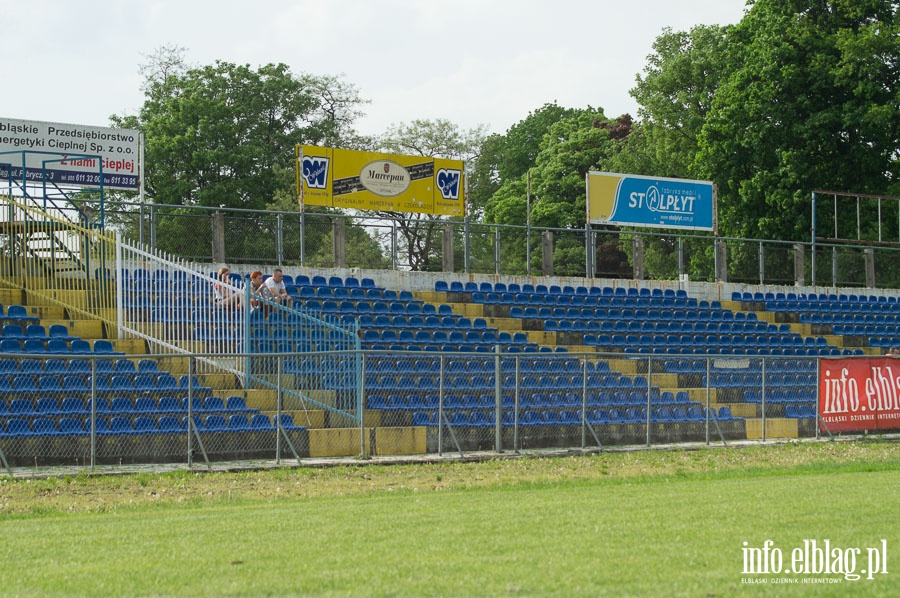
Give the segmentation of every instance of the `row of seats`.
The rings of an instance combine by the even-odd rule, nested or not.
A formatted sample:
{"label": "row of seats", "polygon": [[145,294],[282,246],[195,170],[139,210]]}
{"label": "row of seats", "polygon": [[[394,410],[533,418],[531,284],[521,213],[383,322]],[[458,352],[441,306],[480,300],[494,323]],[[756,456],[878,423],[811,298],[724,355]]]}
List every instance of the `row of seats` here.
{"label": "row of seats", "polygon": [[767,374],[764,379],[761,374],[723,374],[712,374],[709,379],[704,375],[699,382],[704,388],[708,383],[711,388],[761,388],[764,382],[767,387],[817,387],[817,378],[815,374],[785,374],[777,373]]}
{"label": "row of seats", "polygon": [[24,328],[19,324],[5,324],[2,328],[2,334],[0,334],[0,338],[16,338],[20,339],[33,338],[40,340],[47,341],[53,339],[60,339],[66,341],[71,341],[74,337],[69,336],[67,326],[60,324],[55,324],[50,326],[48,331],[43,325],[37,324],[27,324]]}
{"label": "row of seats", "polygon": [[806,314],[819,313],[825,314],[832,313],[883,314],[890,314],[895,312],[897,308],[897,303],[852,303],[848,304],[830,303],[810,303],[802,304],[790,301],[769,301],[764,303],[765,311],[796,313]]}
{"label": "row of seats", "polygon": [[644,309],[695,309],[705,311],[717,311],[722,309],[719,301],[707,302],[685,297],[606,297],[595,295],[578,295],[527,293],[486,293],[476,292],[471,294],[471,302],[476,304],[497,305],[505,305],[519,307],[553,307],[557,306],[566,307],[614,307]]}
{"label": "row of seats", "polygon": [[[524,392],[519,395],[519,407],[577,407],[585,404],[591,407],[603,406],[639,407],[648,405],[648,395],[646,391],[601,391],[584,394],[572,392],[561,393]],[[368,397],[367,404],[369,409],[392,411],[401,411],[435,409],[439,408],[440,398],[435,394],[389,394],[385,396],[375,394]],[[444,395],[443,408],[449,410],[489,409],[495,407],[496,399],[493,393],[469,394],[458,394],[450,392]],[[687,391],[666,391],[660,392],[654,391],[649,396],[651,406],[679,406],[683,407],[700,406],[690,399]],[[515,407],[515,397],[503,394],[501,405],[504,409]]]}
{"label": "row of seats", "polygon": [[[646,392],[648,388],[648,378],[639,375],[633,378],[623,375],[610,374],[606,375],[597,374],[589,375],[586,380],[581,374],[539,375],[525,374],[518,381],[515,375],[507,375],[503,378],[501,387],[505,389],[518,388],[524,390],[532,390],[536,389],[564,391],[570,389],[642,389]],[[367,391],[374,392],[385,390],[400,390],[417,391],[438,389],[439,378],[433,375],[387,375],[367,374],[365,378],[365,387]],[[445,388],[452,390],[479,389],[495,389],[495,377],[491,375],[457,375],[447,376],[444,381]]]}
{"label": "row of seats", "polygon": [[900,335],[896,336],[890,337],[870,337],[868,340],[869,347],[880,349],[889,349],[900,345]]}
{"label": "row of seats", "polygon": [[406,329],[396,330],[389,328],[380,330],[376,329],[368,329],[364,331],[363,342],[368,343],[454,343],[475,345],[484,344],[492,345],[503,344],[528,344],[527,335],[523,332],[512,333],[508,332],[499,332],[494,329],[476,330],[472,329],[464,332],[460,330],[440,330],[422,329],[416,330]]}
{"label": "row of seats", "polygon": [[[646,409],[629,408],[624,410],[616,409],[596,409],[587,411],[583,420],[581,410],[524,410],[517,423],[514,412],[509,411],[503,412],[502,425],[527,427],[542,426],[581,426],[584,421],[590,425],[646,424],[648,413]],[[651,423],[668,424],[679,424],[704,423],[707,419],[707,411],[700,407],[678,407],[674,408],[660,407],[649,411]],[[488,428],[497,425],[494,412],[474,411],[470,413],[462,412],[454,412],[447,415],[450,427]],[[415,412],[412,418],[413,425],[437,427],[440,423],[436,412]],[[734,417],[728,407],[722,407],[717,411],[710,409],[708,414],[711,421],[743,421],[743,418]]]}
{"label": "row of seats", "polygon": [[548,319],[565,320],[608,321],[630,325],[634,322],[640,325],[644,323],[681,322],[695,324],[711,325],[738,324],[753,325],[762,324],[765,331],[767,326],[774,326],[776,330],[782,330],[780,326],[770,324],[757,319],[756,314],[721,310],[680,309],[660,308],[626,308],[599,306],[567,307],[530,307],[514,306],[509,310],[510,317],[521,319],[531,319],[544,320]]}
{"label": "row of seats", "polygon": [[522,293],[537,294],[618,297],[657,297],[688,298],[685,290],[613,287],[594,287],[533,284],[474,282],[470,281],[466,282],[437,280],[433,289],[438,292],[491,293]]}
{"label": "row of seats", "polygon": [[696,347],[713,349],[721,347],[735,348],[739,347],[758,348],[816,348],[831,349],[824,337],[804,337],[794,334],[777,334],[766,336],[730,334],[684,334],[680,335],[668,334],[584,334],[584,344],[589,346],[632,347]]}
{"label": "row of seats", "polygon": [[[668,373],[706,373],[709,364],[710,373],[762,373],[763,361],[759,359],[746,360],[742,359],[736,363],[744,362],[747,364],[743,367],[736,367],[735,361],[727,362],[727,366],[719,368],[715,359],[708,364],[707,359],[666,359],[664,363],[664,370]],[[766,371],[770,373],[774,372],[789,373],[815,373],[817,368],[817,361],[813,359],[770,359],[765,361]]]}
{"label": "row of seats", "polygon": [[61,358],[57,357],[44,359],[32,358],[15,359],[10,357],[0,358],[0,374],[14,374],[21,373],[32,374],[49,373],[58,374],[73,373],[88,374],[92,372],[92,367],[99,373],[118,373],[127,374],[131,373],[160,374],[157,362],[152,359],[142,358],[136,363],[129,359],[121,358],[114,361],[108,358],[99,358],[92,360],[81,358]]}
{"label": "row of seats", "polygon": [[[188,284],[163,287],[133,288],[126,292],[123,298],[124,308],[131,310],[170,309],[174,308],[183,310],[208,306],[212,297],[212,281],[201,284]],[[317,287],[309,286],[285,285],[286,292],[296,300],[314,299],[325,300],[378,301],[388,302],[399,301],[409,301],[413,299],[411,292],[376,288]]]}
{"label": "row of seats", "polygon": [[196,376],[181,375],[177,380],[172,374],[99,374],[93,375],[71,374],[51,374],[46,373],[33,376],[24,374],[14,375],[0,375],[0,393],[7,392],[22,393],[75,392],[85,393],[95,389],[100,392],[153,392],[186,391],[190,388],[197,392],[209,392],[211,388],[200,384]]}
{"label": "row of seats", "polygon": [[900,336],[900,323],[894,324],[837,324],[833,325],[833,334],[841,336],[852,336],[881,337],[888,336],[895,337]]}
{"label": "row of seats", "polygon": [[804,405],[787,405],[785,409],[785,418],[801,419],[816,418],[816,404],[806,404]]}
{"label": "row of seats", "polygon": [[0,343],[0,353],[14,354],[18,353],[31,354],[87,354],[124,355],[124,352],[116,351],[110,341],[103,339],[94,340],[93,347],[89,341],[77,338],[68,341],[57,338],[45,341],[37,338],[1,338]]}
{"label": "row of seats", "polygon": [[187,413],[190,406],[193,412],[255,412],[259,410],[249,408],[242,396],[230,396],[225,399],[211,395],[203,399],[195,396],[190,403],[187,397],[165,396],[157,398],[147,397],[138,397],[133,400],[128,397],[119,396],[111,399],[97,398],[93,405],[90,400],[79,397],[65,397],[60,401],[52,397],[42,397],[34,401],[23,398],[10,399],[8,406],[6,400],[0,399],[0,415],[32,416],[37,415],[65,415],[90,413],[92,409],[101,414],[150,413]]}
{"label": "row of seats", "polygon": [[788,336],[805,340],[797,334],[776,325],[763,322],[719,322],[691,321],[675,319],[649,320],[638,320],[566,319],[560,320],[548,319],[543,321],[544,331],[613,334],[734,334],[761,336]]}
{"label": "row of seats", "polygon": [[[100,436],[128,436],[132,435],[186,433],[187,429],[187,415],[180,419],[173,416],[162,416],[157,419],[150,416],[140,416],[132,419],[122,416],[115,416],[108,419],[100,417],[93,420],[89,417],[83,421],[72,417],[61,418],[58,422],[48,418],[39,418],[32,421],[19,418],[12,418],[5,421],[0,420],[0,437],[17,438],[33,438],[90,436],[92,429]],[[193,418],[199,432],[274,432],[277,426],[267,414],[256,413],[249,417],[245,414],[223,415],[210,415],[202,419],[197,417]],[[290,414],[281,414],[281,427],[289,431],[305,430],[305,427],[295,425]]]}
{"label": "row of seats", "polygon": [[743,394],[744,403],[761,404],[764,398],[766,403],[772,404],[787,403],[793,404],[802,403],[810,403],[815,404],[817,401],[817,394],[815,390],[805,389],[780,389],[776,388],[768,390],[764,393],[759,390],[745,390]]}
{"label": "row of seats", "polygon": [[[362,348],[372,351],[381,351],[430,352],[453,353],[494,353],[493,345],[483,344],[479,345],[463,344],[438,344],[434,343],[405,345],[398,343],[391,344],[379,343],[366,343]],[[568,348],[564,346],[538,346],[534,344],[522,345],[511,344],[504,347],[504,353],[509,354],[523,353],[528,354],[539,353],[543,354],[550,353],[568,353]]]}
{"label": "row of seats", "polygon": [[[355,287],[372,288],[376,287],[374,280],[370,278],[359,278],[351,276],[344,278],[337,276],[327,276],[316,275],[312,276],[302,275],[293,276],[288,274],[283,274],[283,282],[287,285],[301,285],[343,287],[351,288]],[[178,270],[170,272],[169,270],[159,268],[151,270],[144,268],[124,268],[122,271],[123,283],[146,282],[158,284],[167,284],[171,282],[185,282],[194,279],[188,273]],[[230,275],[233,282],[240,283],[246,278],[238,273],[232,271]],[[209,272],[208,277],[213,280],[217,279],[218,272]],[[112,271],[106,268],[105,275],[111,279]],[[98,276],[105,273],[100,270],[96,269]],[[263,278],[268,278],[271,274],[267,274]]]}
{"label": "row of seats", "polygon": [[288,294],[296,298],[305,299],[323,299],[369,301],[383,301],[387,302],[398,301],[410,301],[414,300],[412,292],[404,290],[398,291],[376,287],[369,288],[357,287],[340,287],[293,285],[286,285],[286,290]]}
{"label": "row of seats", "polygon": [[788,301],[798,304],[832,304],[844,306],[861,303],[863,304],[872,303],[885,304],[883,303],[897,304],[900,300],[896,297],[854,294],[814,293],[772,292],[740,292],[734,291],[731,296],[733,301],[753,302]]}
{"label": "row of seats", "polygon": [[[659,356],[694,355],[698,356],[711,355],[721,355],[738,357],[742,356],[747,357],[761,356],[766,357],[792,357],[839,356],[864,355],[862,349],[840,349],[833,347],[727,347],[710,348],[706,345],[671,345],[663,347],[653,347],[649,345],[636,347],[624,343],[619,345],[597,343],[597,346],[625,353],[631,356],[638,355],[645,357]],[[898,340],[894,345],[900,344]]]}
{"label": "row of seats", "polygon": [[383,314],[372,317],[368,315],[360,316],[359,320],[360,328],[364,329],[373,327],[381,330],[390,328],[399,329],[418,329],[423,328],[432,329],[462,330],[471,329],[488,329],[487,320],[477,317],[472,319],[456,315],[437,315],[421,316],[389,315]]}
{"label": "row of seats", "polygon": [[[366,366],[367,372],[386,374],[439,374],[442,360],[444,374],[487,374],[494,373],[496,368],[496,360],[490,357],[463,359],[456,358],[442,359],[438,357],[427,357],[419,359],[374,356],[367,359]],[[557,357],[555,358],[521,358],[517,360],[502,358],[500,362],[501,372],[509,373],[518,370],[521,374],[542,373],[559,374],[563,373],[576,374],[582,373],[593,374],[608,374],[612,372],[608,361],[582,361],[578,359]]]}
{"label": "row of seats", "polygon": [[801,324],[822,325],[847,324],[895,324],[900,323],[900,314],[895,309],[887,313],[872,314],[835,312],[829,313],[803,313],[798,317]]}

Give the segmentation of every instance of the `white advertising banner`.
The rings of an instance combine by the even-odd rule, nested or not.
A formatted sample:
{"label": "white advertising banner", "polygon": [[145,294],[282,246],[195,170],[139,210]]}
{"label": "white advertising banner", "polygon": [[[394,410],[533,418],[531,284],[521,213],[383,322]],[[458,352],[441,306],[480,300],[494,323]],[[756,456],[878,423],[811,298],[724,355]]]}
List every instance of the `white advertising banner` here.
{"label": "white advertising banner", "polygon": [[134,130],[0,118],[0,179],[39,183],[43,181],[60,186],[99,187],[102,174],[103,186],[109,188],[138,190],[139,186],[139,166],[141,138],[138,131]]}

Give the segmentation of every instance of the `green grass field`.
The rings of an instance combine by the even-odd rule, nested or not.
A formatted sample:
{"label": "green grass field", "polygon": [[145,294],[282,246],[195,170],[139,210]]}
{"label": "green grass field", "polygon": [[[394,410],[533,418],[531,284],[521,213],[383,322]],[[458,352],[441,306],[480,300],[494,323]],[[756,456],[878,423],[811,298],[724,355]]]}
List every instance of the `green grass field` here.
{"label": "green grass field", "polygon": [[[411,595],[706,596],[767,595],[900,596],[899,518],[900,444],[888,442],[843,442],[691,451],[608,453],[592,456],[492,460],[488,462],[288,469],[233,473],[177,473],[34,480],[4,478],[0,484],[0,556],[5,562],[0,591],[3,595],[246,595]],[[758,548],[771,539],[790,565],[790,553],[806,540],[827,541],[834,547],[862,549],[855,571],[866,568],[866,547],[886,547],[887,573],[850,582],[841,575],[744,575],[743,543]],[[840,583],[802,584],[804,578],[842,579]],[[767,584],[741,583],[752,577]]]}

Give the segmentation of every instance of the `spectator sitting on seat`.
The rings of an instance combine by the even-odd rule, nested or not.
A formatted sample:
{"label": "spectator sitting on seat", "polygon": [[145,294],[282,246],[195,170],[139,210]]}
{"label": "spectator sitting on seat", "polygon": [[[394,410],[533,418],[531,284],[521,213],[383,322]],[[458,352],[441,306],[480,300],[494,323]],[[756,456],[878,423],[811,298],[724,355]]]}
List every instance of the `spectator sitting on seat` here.
{"label": "spectator sitting on seat", "polygon": [[292,299],[288,294],[283,279],[282,269],[276,268],[273,272],[272,276],[265,281],[265,285],[271,293],[273,300],[276,302],[289,307],[291,306]]}
{"label": "spectator sitting on seat", "polygon": [[250,307],[252,311],[261,311],[267,314],[269,306],[264,304],[259,298],[271,301],[278,301],[267,285],[263,281],[263,275],[261,271],[253,271],[250,275]]}
{"label": "spectator sitting on seat", "polygon": [[889,350],[884,354],[887,356],[891,356],[896,357],[900,356],[900,347],[896,346],[889,348]]}
{"label": "spectator sitting on seat", "polygon": [[230,269],[226,267],[221,267],[218,272],[218,282],[214,284],[214,295],[213,299],[215,304],[222,306],[239,306],[241,297],[239,293],[234,291],[230,286]]}

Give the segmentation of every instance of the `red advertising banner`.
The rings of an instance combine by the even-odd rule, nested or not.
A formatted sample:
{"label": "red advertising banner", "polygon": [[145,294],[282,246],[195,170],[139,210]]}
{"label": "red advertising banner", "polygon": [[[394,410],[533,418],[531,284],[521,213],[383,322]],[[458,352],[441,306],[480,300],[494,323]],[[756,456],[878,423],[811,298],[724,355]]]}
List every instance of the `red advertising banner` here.
{"label": "red advertising banner", "polygon": [[822,359],[820,363],[819,384],[819,413],[822,419],[819,426],[832,432],[840,431],[887,430],[900,428],[900,359],[889,357],[838,359]]}

